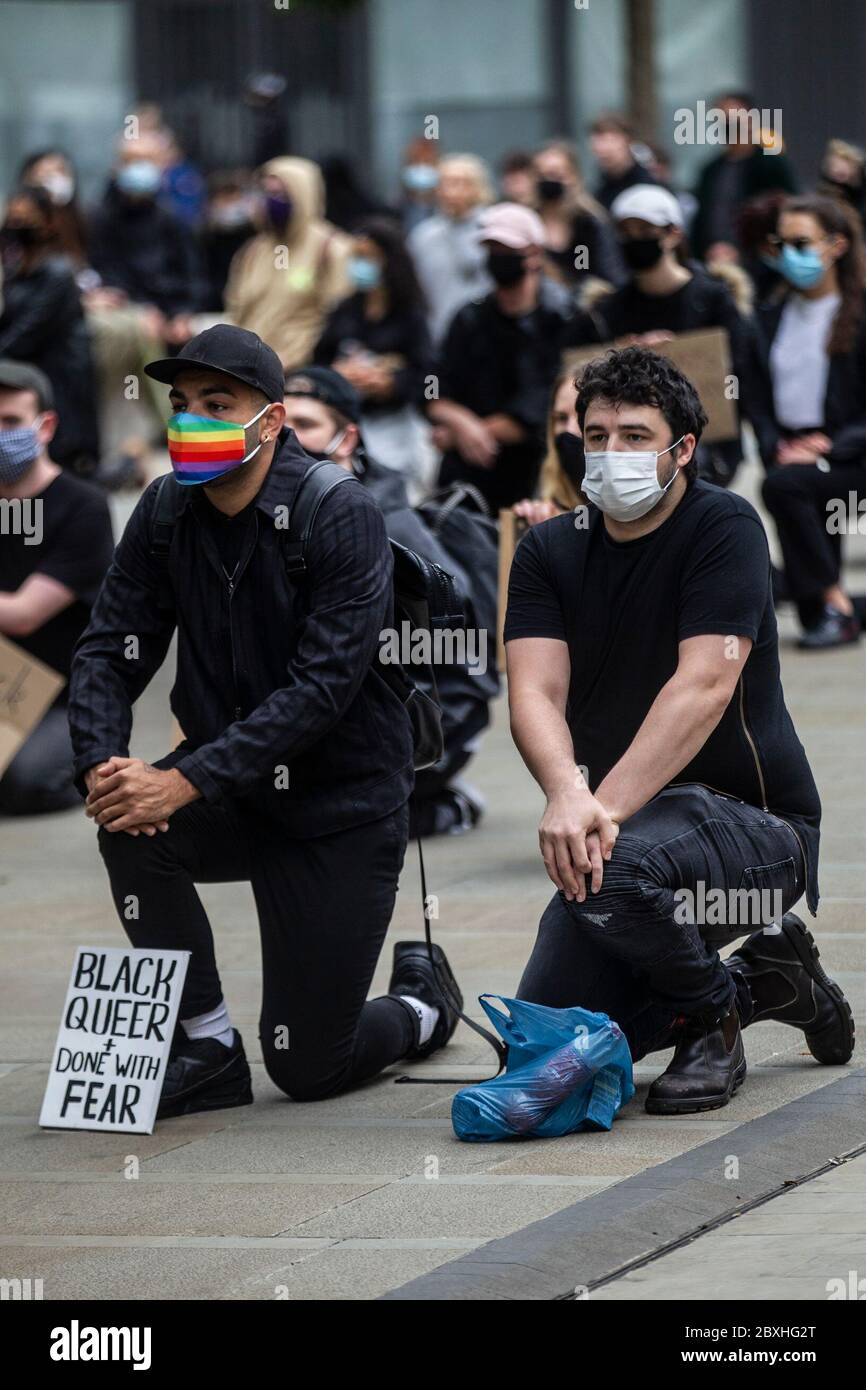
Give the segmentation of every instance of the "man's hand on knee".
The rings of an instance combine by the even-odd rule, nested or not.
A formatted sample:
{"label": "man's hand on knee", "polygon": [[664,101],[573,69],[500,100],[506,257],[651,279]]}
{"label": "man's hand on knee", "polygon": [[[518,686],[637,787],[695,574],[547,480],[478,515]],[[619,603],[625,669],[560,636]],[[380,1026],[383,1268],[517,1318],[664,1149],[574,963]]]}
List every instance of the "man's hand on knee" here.
{"label": "man's hand on knee", "polygon": [[123,831],[134,835],[142,833],[152,836],[169,828],[169,818],[173,812],[199,796],[197,789],[175,769],[160,770],[138,759],[114,757],[90,770],[84,775],[88,791],[85,813],[110,832]]}
{"label": "man's hand on knee", "polygon": [[584,901],[587,894],[586,875],[590,875],[590,885],[593,892],[599,891],[602,883],[604,861],[610,858],[619,828],[603,806],[588,790],[569,788],[550,796],[539,830],[539,841],[542,855],[549,877],[564,894],[567,900]]}

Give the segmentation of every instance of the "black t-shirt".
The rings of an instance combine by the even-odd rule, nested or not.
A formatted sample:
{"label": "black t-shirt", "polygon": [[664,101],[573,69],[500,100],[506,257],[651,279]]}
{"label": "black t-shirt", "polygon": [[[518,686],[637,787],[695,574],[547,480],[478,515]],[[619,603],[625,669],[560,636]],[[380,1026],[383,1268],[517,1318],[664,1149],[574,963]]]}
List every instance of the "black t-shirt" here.
{"label": "black t-shirt", "polygon": [[62,675],[68,676],[73,648],[87,624],[93,603],[112,558],[113,544],[111,518],[104,494],[95,486],[64,470],[36,497],[30,500],[30,507],[41,501],[41,542],[28,544],[25,535],[0,534],[0,591],[15,593],[32,574],[46,575],[68,587],[76,596],[75,601],[37,630],[27,636],[15,636],[11,640]]}
{"label": "black t-shirt", "polygon": [[233,578],[241,560],[252,527],[254,523],[255,499],[234,516],[228,516],[213,505],[204,493],[202,493],[203,506],[202,513],[216,541],[221,564],[228,580]]}
{"label": "black t-shirt", "polygon": [[670,517],[654,531],[627,543],[611,540],[598,509],[590,508],[589,527],[578,528],[572,513],[532,527],[518,547],[511,572],[504,638],[552,637],[568,643],[571,668],[567,713],[577,763],[588,768],[589,785],[595,789],[630,746],[659,691],[677,670],[679,641],[702,634],[749,637],[753,643],[739,683],[722,718],[694,759],[676,775],[675,783],[697,782],[770,811],[793,824],[807,856],[809,906],[817,908],[817,857],[821,806],[811,770],[783,699],[766,535],[758,515],[745,498],[696,480]]}

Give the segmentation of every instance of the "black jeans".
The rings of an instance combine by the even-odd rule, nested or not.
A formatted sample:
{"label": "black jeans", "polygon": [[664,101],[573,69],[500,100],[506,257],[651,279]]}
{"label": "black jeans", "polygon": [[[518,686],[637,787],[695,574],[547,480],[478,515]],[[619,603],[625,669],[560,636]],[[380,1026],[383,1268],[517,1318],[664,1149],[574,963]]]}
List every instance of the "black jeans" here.
{"label": "black jeans", "polygon": [[812,465],[788,465],[770,470],[762,486],[763,499],[776,524],[789,590],[798,607],[801,620],[807,627],[821,616],[823,591],[838,583],[841,569],[841,537],[828,531],[827,501],[840,498],[847,509],[850,492],[859,500],[866,498],[866,468],[858,464],[833,466],[826,472]]}
{"label": "black jeans", "polygon": [[672,1026],[679,1015],[718,1016],[736,999],[743,1025],[752,1017],[751,999],[744,985],[739,986],[718,955],[718,948],[777,920],[800,897],[805,884],[802,852],[795,831],[773,814],[694,784],[664,790],[622,825],[599,892],[580,903],[555,894],[541,920],[537,939],[519,987],[518,998],[554,1007],[580,1006],[609,1015],[624,1030],[635,1061],[646,1053],[673,1045]]}
{"label": "black jeans", "polygon": [[81,798],[73,782],[73,754],[65,705],[56,705],[49,710],[27,739],[0,778],[0,815],[33,815],[54,812],[81,805]]}
{"label": "black jeans", "polygon": [[[382,819],[329,835],[303,840],[289,838],[279,824],[250,815],[236,805],[216,806],[200,799],[174,813],[168,831],[152,837],[100,831],[98,836],[120,921],[135,947],[185,949],[192,952],[178,1017],[189,1018],[216,1008],[222,996],[210,925],[194,884],[249,880],[254,893],[261,935],[263,990],[259,1037],[267,1070],[273,1082],[296,1101],[322,1099],[361,1082],[406,1055],[416,1038],[409,1006],[387,997],[367,1001],[367,993],[391,918],[407,840],[409,815],[405,805]],[[127,916],[130,895],[135,895],[138,917]]]}

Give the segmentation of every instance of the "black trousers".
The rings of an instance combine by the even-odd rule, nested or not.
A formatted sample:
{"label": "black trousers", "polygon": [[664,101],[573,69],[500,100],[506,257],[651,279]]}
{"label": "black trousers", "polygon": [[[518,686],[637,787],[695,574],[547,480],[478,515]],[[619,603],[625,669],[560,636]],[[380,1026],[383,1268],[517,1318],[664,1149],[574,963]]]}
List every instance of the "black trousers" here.
{"label": "black trousers", "polygon": [[[578,903],[556,893],[542,917],[535,946],[518,989],[519,998],[553,1007],[579,1006],[606,1014],[623,1028],[634,1058],[674,1045],[674,1022],[680,1015],[717,1016],[736,1000],[742,1024],[748,1023],[752,1014],[751,996],[720,959],[717,949],[766,926],[787,912],[805,888],[805,868],[798,838],[791,826],[769,813],[694,784],[664,790],[622,825],[599,892]],[[693,921],[684,920],[691,905]]]}
{"label": "black trousers", "polygon": [[830,467],[829,471],[823,471],[816,466],[791,464],[771,470],[764,481],[762,491],[763,499],[776,524],[789,590],[797,605],[801,620],[807,627],[821,616],[823,591],[838,583],[841,569],[841,538],[828,529],[827,502],[838,498],[847,506],[850,492],[859,501],[866,498],[866,467],[859,464]]}
{"label": "black trousers", "polygon": [[194,884],[249,880],[254,893],[261,935],[263,991],[259,1033],[266,1069],[273,1082],[295,1100],[323,1099],[367,1079],[407,1054],[416,1039],[411,1007],[387,996],[368,1001],[367,994],[392,913],[408,835],[407,806],[377,821],[314,839],[290,839],[278,824],[247,814],[236,806],[217,807],[199,799],[173,814],[168,831],[152,837],[100,830],[98,838],[120,920],[134,947],[185,949],[192,953],[179,1014],[182,1020],[214,1009],[222,997],[211,928]]}
{"label": "black trousers", "polygon": [[51,708],[29,736],[0,778],[0,815],[33,815],[54,812],[81,805],[81,798],[72,781],[73,755],[65,706],[59,705]]}

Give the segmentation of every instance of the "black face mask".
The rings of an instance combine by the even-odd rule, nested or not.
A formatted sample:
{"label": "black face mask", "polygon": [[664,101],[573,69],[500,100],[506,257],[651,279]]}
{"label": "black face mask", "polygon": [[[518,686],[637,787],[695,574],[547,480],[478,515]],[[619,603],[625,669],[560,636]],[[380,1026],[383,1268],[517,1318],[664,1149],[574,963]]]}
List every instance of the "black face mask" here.
{"label": "black face mask", "polygon": [[570,432],[562,431],[554,436],[554,445],[558,460],[564,474],[576,488],[580,488],[585,472],[585,457],[583,441],[581,437]]}
{"label": "black face mask", "polygon": [[656,265],[663,255],[663,250],[660,240],[654,237],[626,239],[620,243],[623,258],[629,269],[636,271],[647,270]]}
{"label": "black face mask", "polygon": [[558,201],[563,195],[565,191],[565,186],[562,180],[547,178],[542,178],[537,181],[537,192],[539,199],[543,202],[547,202]]}
{"label": "black face mask", "polygon": [[490,274],[496,284],[501,287],[512,286],[522,279],[525,273],[524,257],[522,253],[514,251],[506,252],[489,252],[487,258],[487,266]]}
{"label": "black face mask", "polygon": [[40,244],[44,239],[44,235],[40,228],[30,225],[14,225],[3,228],[2,235],[4,242],[11,246],[19,246],[23,248],[29,248]]}

